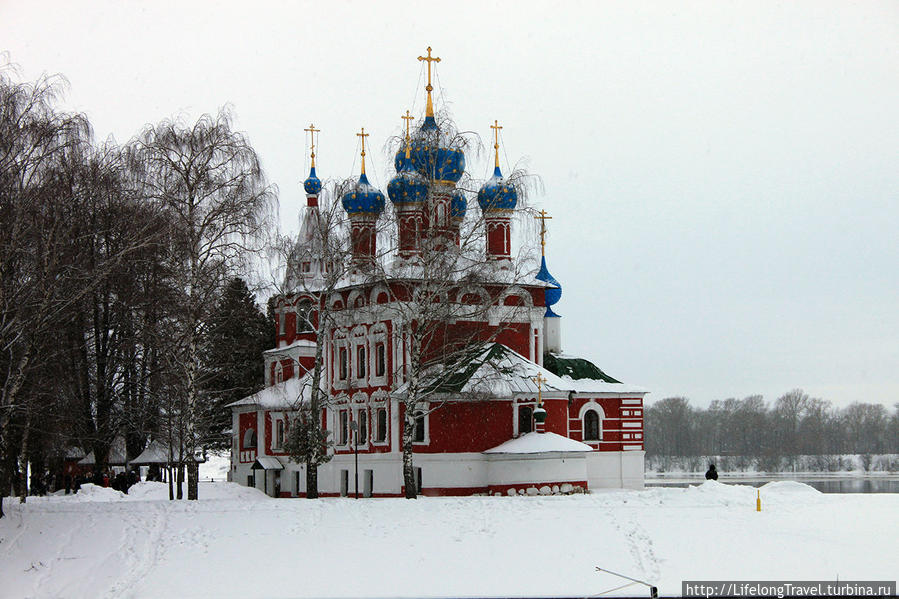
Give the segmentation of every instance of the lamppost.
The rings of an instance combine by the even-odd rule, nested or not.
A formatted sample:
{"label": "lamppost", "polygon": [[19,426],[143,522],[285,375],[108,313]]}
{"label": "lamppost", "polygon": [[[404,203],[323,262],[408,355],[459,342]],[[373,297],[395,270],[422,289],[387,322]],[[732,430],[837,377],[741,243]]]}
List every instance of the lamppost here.
{"label": "lamppost", "polygon": [[355,483],[354,488],[354,498],[358,499],[359,496],[358,491],[358,430],[358,424],[356,420],[352,420],[349,426],[353,436],[354,463],[355,461],[354,474]]}

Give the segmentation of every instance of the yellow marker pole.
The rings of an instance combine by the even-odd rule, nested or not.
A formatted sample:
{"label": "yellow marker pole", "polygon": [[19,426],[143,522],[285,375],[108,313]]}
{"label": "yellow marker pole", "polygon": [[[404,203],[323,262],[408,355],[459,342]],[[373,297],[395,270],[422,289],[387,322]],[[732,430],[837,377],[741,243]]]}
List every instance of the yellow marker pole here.
{"label": "yellow marker pole", "polygon": [[757,490],[757,497],[756,510],[757,512],[761,512],[761,507],[760,490]]}

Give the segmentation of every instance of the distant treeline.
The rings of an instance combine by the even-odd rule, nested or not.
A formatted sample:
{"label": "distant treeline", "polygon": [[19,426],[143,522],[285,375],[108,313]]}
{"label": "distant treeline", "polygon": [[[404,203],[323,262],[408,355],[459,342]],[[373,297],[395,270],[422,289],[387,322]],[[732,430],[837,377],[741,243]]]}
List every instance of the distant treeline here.
{"label": "distant treeline", "polygon": [[687,473],[702,474],[707,470],[710,463],[715,463],[719,473],[809,473],[828,472],[832,473],[851,472],[894,473],[899,472],[899,454],[847,454],[843,455],[757,456],[710,455],[696,456],[647,455],[645,465],[646,473]]}
{"label": "distant treeline", "polygon": [[810,397],[801,390],[792,390],[770,405],[759,395],[738,399],[715,400],[707,409],[692,407],[686,397],[671,397],[656,402],[645,409],[645,448],[648,461],[657,456],[740,456],[745,459],[752,458],[758,470],[781,470],[781,458],[800,456],[830,456],[830,465],[823,463],[816,470],[844,470],[840,465],[833,465],[833,458],[845,454],[899,454],[899,404],[895,405],[892,413],[882,404],[854,403],[844,408],[836,408],[828,401]]}

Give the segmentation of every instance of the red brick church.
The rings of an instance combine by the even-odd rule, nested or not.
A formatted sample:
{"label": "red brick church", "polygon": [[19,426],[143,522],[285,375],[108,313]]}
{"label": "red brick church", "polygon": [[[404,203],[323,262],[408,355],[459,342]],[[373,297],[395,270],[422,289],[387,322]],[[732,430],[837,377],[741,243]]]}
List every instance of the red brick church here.
{"label": "red brick church", "polygon": [[[362,132],[362,167],[359,179],[340,199],[350,223],[351,268],[327,297],[321,292],[331,258],[320,243],[322,183],[316,175],[314,147],[316,129],[312,126],[312,166],[304,185],[307,201],[295,256],[287,268],[286,292],[276,297],[277,346],[264,354],[267,388],[234,404],[230,479],[280,497],[305,496],[305,466],[289,460],[283,446],[298,403],[307,400],[319,334],[323,343],[323,386],[331,400],[320,415],[333,443],[331,460],[319,468],[319,492],[325,497],[352,494],[358,489],[359,496],[403,496],[402,429],[405,424],[402,395],[412,373],[408,306],[428,251],[462,252],[468,231],[479,231],[479,274],[447,285],[444,301],[481,307],[450,323],[428,350],[436,354],[461,332],[479,331],[469,353],[456,352],[441,369],[442,382],[414,420],[414,460],[416,484],[423,495],[516,494],[566,493],[601,488],[643,488],[643,389],[614,380],[589,361],[561,353],[561,318],[551,309],[561,298],[561,286],[548,272],[545,254],[531,272],[512,252],[512,226],[520,203],[515,183],[500,170],[498,123],[494,123],[495,170],[474,196],[459,185],[465,173],[465,149],[452,143],[434,115],[430,74],[434,58],[428,48],[425,117],[413,128],[406,120],[406,138],[395,159],[396,174],[387,187],[397,229],[390,235],[382,234],[386,195],[369,183],[365,171],[365,136]],[[320,331],[319,310],[327,304],[331,324]],[[383,239],[393,240],[392,247],[378,248]],[[370,276],[376,262],[380,276]]]}

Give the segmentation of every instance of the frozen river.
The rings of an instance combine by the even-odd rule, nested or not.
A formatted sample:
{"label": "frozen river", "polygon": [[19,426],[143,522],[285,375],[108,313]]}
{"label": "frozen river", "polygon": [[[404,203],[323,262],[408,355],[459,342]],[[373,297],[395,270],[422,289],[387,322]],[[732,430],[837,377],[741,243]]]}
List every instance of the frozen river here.
{"label": "frozen river", "polygon": [[[899,493],[899,474],[871,475],[851,475],[843,473],[831,474],[827,473],[809,474],[780,473],[765,475],[739,475],[733,476],[721,475],[718,482],[748,485],[758,487],[772,481],[791,480],[806,484],[824,493]],[[647,475],[645,482],[647,488],[658,487],[685,487],[702,483],[705,479],[703,475],[678,475],[656,476]]]}

